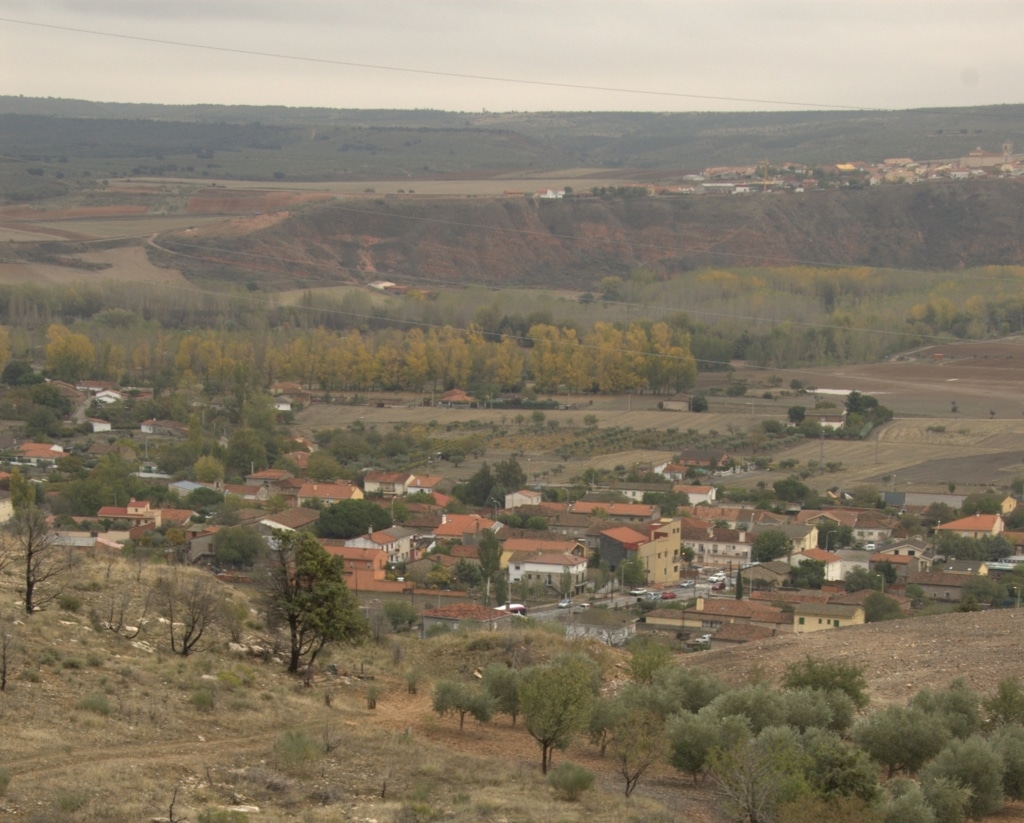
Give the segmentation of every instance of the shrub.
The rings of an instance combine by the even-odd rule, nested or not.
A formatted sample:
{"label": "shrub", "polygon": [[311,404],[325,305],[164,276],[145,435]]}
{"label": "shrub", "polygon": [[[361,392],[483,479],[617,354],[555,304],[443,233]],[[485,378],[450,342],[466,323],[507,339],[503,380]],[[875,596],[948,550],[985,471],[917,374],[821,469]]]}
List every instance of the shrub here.
{"label": "shrub", "polygon": [[108,716],[112,713],[112,708],[106,696],[102,694],[95,694],[83,698],[77,703],[77,708],[103,716]]}
{"label": "shrub", "polygon": [[82,791],[62,789],[57,792],[56,799],[56,803],[59,810],[66,813],[71,813],[79,810],[84,807],[88,800],[87,795]]}
{"label": "shrub", "polygon": [[227,809],[208,809],[200,813],[198,819],[199,823],[244,823],[249,820],[249,816],[245,812]]}
{"label": "shrub", "polygon": [[83,602],[81,598],[74,594],[68,593],[64,593],[58,599],[58,605],[61,610],[73,613],[77,613],[81,609]]}
{"label": "shrub", "polygon": [[67,658],[62,661],[62,668],[72,670],[82,669],[85,664],[80,658]]}
{"label": "shrub", "polygon": [[317,741],[300,731],[289,730],[281,734],[274,743],[274,753],[281,768],[288,770],[300,770],[320,756],[323,746]]}
{"label": "shrub", "polygon": [[549,772],[547,779],[549,783],[563,799],[569,802],[578,801],[583,792],[591,788],[595,779],[595,775],[584,767],[568,762],[563,762]]}
{"label": "shrub", "polygon": [[214,708],[214,695],[211,689],[201,688],[193,692],[190,698],[190,702],[197,711],[206,712],[211,712]]}

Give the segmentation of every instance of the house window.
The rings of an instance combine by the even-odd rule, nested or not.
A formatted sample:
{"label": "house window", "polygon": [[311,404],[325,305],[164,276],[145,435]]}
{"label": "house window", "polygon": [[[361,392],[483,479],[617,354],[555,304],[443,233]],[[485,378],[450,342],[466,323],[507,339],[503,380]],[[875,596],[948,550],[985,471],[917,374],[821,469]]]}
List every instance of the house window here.
{"label": "house window", "polygon": [[838,628],[840,626],[840,622],[837,618],[835,621],[834,619],[834,627]]}
{"label": "house window", "polygon": [[803,617],[799,617],[799,625],[804,625],[805,623],[805,618]]}

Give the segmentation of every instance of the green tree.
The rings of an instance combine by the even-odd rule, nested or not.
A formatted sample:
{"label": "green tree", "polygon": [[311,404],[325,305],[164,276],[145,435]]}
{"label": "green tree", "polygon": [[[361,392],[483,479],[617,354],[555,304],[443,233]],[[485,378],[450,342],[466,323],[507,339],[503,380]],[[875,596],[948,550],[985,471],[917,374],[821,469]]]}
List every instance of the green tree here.
{"label": "green tree", "polygon": [[926,784],[938,778],[947,778],[957,781],[972,792],[965,811],[970,818],[979,819],[998,811],[1003,803],[1003,789],[1002,780],[1006,765],[990,743],[982,737],[975,736],[964,740],[951,740],[922,771],[922,783]]}
{"label": "green tree", "polygon": [[492,662],[484,668],[481,684],[483,689],[492,699],[495,712],[508,715],[511,719],[512,725],[515,726],[520,711],[519,684],[519,671],[499,662]]}
{"label": "green tree", "polygon": [[626,587],[636,587],[646,585],[647,581],[647,571],[637,552],[631,552],[627,558],[622,561],[620,568],[621,583]]}
{"label": "green tree", "polygon": [[617,724],[617,729],[613,734],[611,746],[619,771],[625,782],[625,797],[630,797],[643,776],[654,764],[663,759],[668,750],[668,742],[664,732],[664,720],[660,715],[642,707],[633,707],[620,717]]}
{"label": "green tree", "polygon": [[493,474],[495,483],[510,493],[522,489],[526,484],[528,479],[520,464],[513,458],[495,463]]}
{"label": "green tree", "polygon": [[883,578],[878,574],[862,567],[857,567],[850,570],[847,574],[845,581],[845,587],[847,592],[855,592],[868,589],[881,590],[883,583]]}
{"label": "green tree", "polygon": [[460,558],[456,565],[452,569],[452,579],[457,582],[459,588],[464,590],[475,589],[481,585],[482,579],[479,565],[470,561],[465,558]]}
{"label": "green tree", "polygon": [[796,477],[791,476],[773,483],[773,489],[778,499],[783,501],[792,502],[801,502],[806,500],[812,496],[811,489]]}
{"label": "green tree", "polygon": [[264,539],[254,527],[249,526],[223,527],[214,536],[213,541],[214,557],[219,566],[238,569],[252,567],[267,547]]}
{"label": "green tree", "polygon": [[441,717],[451,714],[458,715],[460,732],[463,728],[465,716],[469,714],[479,722],[486,723],[490,721],[493,711],[493,703],[489,695],[481,689],[452,681],[441,681],[435,687],[432,703],[434,711]]}
{"label": "green tree", "polygon": [[981,702],[987,717],[987,725],[991,727],[1010,725],[1024,726],[1024,691],[1018,678],[1010,677],[999,681],[995,694]]}
{"label": "green tree", "polygon": [[548,664],[522,670],[519,697],[525,727],[542,749],[542,773],[547,774],[553,749],[566,749],[576,734],[587,726],[595,698],[595,684],[598,674],[596,666],[590,658],[580,654],[561,656]]}
{"label": "green tree", "polygon": [[205,455],[198,458],[195,462],[193,468],[193,474],[197,482],[204,483],[213,483],[224,480],[225,474],[225,467],[222,461],[210,455]]}
{"label": "green tree", "polygon": [[672,653],[669,648],[652,637],[646,636],[636,636],[629,643],[627,648],[630,652],[629,665],[634,682],[643,685],[652,684],[655,673],[661,668],[668,665],[672,659]]}
{"label": "green tree", "polygon": [[259,432],[251,428],[239,428],[234,431],[229,438],[226,456],[227,464],[229,469],[239,474],[246,475],[253,471],[265,468],[269,465],[266,447],[263,438]]}
{"label": "green tree", "polygon": [[823,561],[805,559],[800,561],[797,567],[792,574],[792,584],[798,588],[815,589],[820,589],[825,581],[825,565]]}
{"label": "green tree", "polygon": [[329,506],[322,510],[317,521],[316,530],[318,536],[325,538],[347,539],[388,528],[392,525],[389,511],[369,500],[343,500]]}
{"label": "green tree", "polygon": [[304,532],[278,533],[278,547],[269,571],[266,588],[268,612],[282,621],[288,630],[289,642],[288,672],[296,673],[302,663],[311,665],[327,643],[358,643],[368,634],[368,627],[359,612],[357,601],[346,586],[341,559],[328,554],[314,536]]}
{"label": "green tree", "polygon": [[786,713],[786,701],[781,693],[763,684],[727,691],[720,695],[708,706],[708,710],[721,718],[733,716],[743,717],[754,734],[760,733],[764,728],[784,725]]}
{"label": "green tree", "polygon": [[976,733],[981,728],[980,696],[969,687],[964,679],[956,678],[944,689],[934,691],[927,688],[921,689],[911,699],[907,705],[920,709],[930,716],[939,718],[955,738],[964,739]]}
{"label": "green tree", "polygon": [[670,717],[667,724],[667,733],[670,749],[669,760],[674,767],[691,775],[695,781],[706,768],[713,753],[728,750],[746,742],[752,735],[744,717],[735,716],[722,718],[712,711],[702,711],[698,714],[682,711]]}
{"label": "green tree", "polygon": [[787,555],[791,550],[790,540],[784,532],[776,529],[769,529],[758,534],[753,541],[751,549],[751,557],[754,562],[769,562]]}
{"label": "green tree", "polygon": [[306,475],[315,482],[327,482],[334,481],[342,475],[342,466],[329,451],[319,450],[311,454],[308,459]]}
{"label": "green tree", "polygon": [[876,768],[865,752],[852,746],[837,735],[821,728],[811,728],[802,737],[803,750],[808,757],[805,775],[809,786],[816,795],[828,801],[854,797],[866,803],[872,803],[880,794]]}
{"label": "green tree", "polygon": [[989,740],[994,750],[1004,763],[1003,787],[1004,793],[1009,797],[1016,800],[1024,799],[1024,728],[1016,725],[1007,725],[998,729],[990,736]]}
{"label": "green tree", "polygon": [[408,631],[419,619],[419,613],[414,605],[403,600],[394,599],[385,601],[383,607],[385,615],[395,632]]}
{"label": "green tree", "polygon": [[828,661],[808,656],[804,660],[788,666],[783,681],[784,688],[791,689],[810,688],[823,690],[828,693],[840,691],[846,694],[858,709],[862,709],[868,705],[867,686],[862,667],[849,663]]}
{"label": "green tree", "polygon": [[864,602],[865,621],[870,623],[901,618],[902,612],[899,602],[894,599],[876,591],[867,596]]}
{"label": "green tree", "polygon": [[478,542],[478,549],[479,567],[485,590],[484,595],[484,605],[489,605],[491,601],[491,586],[498,576],[501,569],[501,563],[502,549],[501,544],[494,532],[488,529],[481,533]]}
{"label": "green tree", "polygon": [[886,768],[890,779],[899,771],[914,774],[940,751],[949,739],[949,733],[940,719],[929,715],[919,708],[890,705],[871,714],[854,726],[851,737],[875,762]]}

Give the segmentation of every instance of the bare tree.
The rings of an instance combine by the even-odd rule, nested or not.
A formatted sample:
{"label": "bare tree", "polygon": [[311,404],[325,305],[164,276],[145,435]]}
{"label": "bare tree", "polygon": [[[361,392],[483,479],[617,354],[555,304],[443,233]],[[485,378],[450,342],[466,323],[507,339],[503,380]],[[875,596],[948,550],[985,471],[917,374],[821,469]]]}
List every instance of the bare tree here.
{"label": "bare tree", "polygon": [[120,588],[109,591],[101,614],[102,624],[111,631],[132,640],[139,635],[144,627],[153,597],[153,591],[131,583],[126,583]]}
{"label": "bare tree", "polygon": [[196,649],[204,635],[222,619],[224,600],[217,581],[209,576],[197,574],[183,574],[175,568],[171,573],[161,578],[156,585],[156,595],[168,624],[169,639],[172,652],[186,656]]}
{"label": "bare tree", "polygon": [[30,615],[58,598],[64,589],[64,573],[69,565],[69,555],[59,543],[44,511],[33,504],[29,503],[17,509],[8,527],[14,556],[24,564],[24,611]]}
{"label": "bare tree", "polygon": [[0,619],[0,692],[5,692],[8,680],[9,669],[13,655],[14,647],[14,626],[13,622],[5,619]]}

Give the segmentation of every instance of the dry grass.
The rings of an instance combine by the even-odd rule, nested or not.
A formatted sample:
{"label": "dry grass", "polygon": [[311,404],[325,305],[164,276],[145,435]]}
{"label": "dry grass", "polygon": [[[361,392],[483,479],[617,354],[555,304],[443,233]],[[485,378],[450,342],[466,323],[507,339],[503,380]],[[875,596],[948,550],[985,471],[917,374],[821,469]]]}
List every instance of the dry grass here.
{"label": "dry grass", "polygon": [[[195,820],[231,819],[224,810],[238,802],[259,806],[266,818],[317,821],[372,818],[382,823],[427,820],[676,820],[659,799],[620,800],[615,779],[607,775],[578,804],[560,802],[539,773],[535,746],[520,726],[468,727],[460,742],[476,741],[468,750],[450,737],[458,730],[429,713],[430,684],[441,677],[466,676],[492,660],[541,663],[566,649],[557,633],[519,629],[506,635],[448,636],[425,642],[407,636],[386,638],[384,644],[333,650],[327,661],[343,674],[333,678],[324,671],[311,689],[285,674],[283,663],[228,653],[226,635],[218,635],[212,648],[186,658],[170,654],[162,623],[153,617],[134,641],[103,628],[96,619],[122,587],[152,584],[158,569],[123,562],[85,561],[79,568],[72,588],[83,603],[76,614],[55,609],[19,619],[10,688],[0,696],[0,767],[11,777],[0,802],[0,812],[25,821],[133,821],[166,815],[176,787],[175,815]],[[0,578],[0,614],[16,611],[15,579],[9,574]],[[423,676],[418,695],[407,694],[407,674],[415,666]],[[369,684],[381,692],[377,711],[367,711],[365,697]],[[617,671],[613,653],[595,650],[611,676]],[[269,641],[249,629],[245,643]],[[249,603],[250,592],[236,590],[232,596]],[[196,694],[208,694],[210,703],[197,704]]]}

